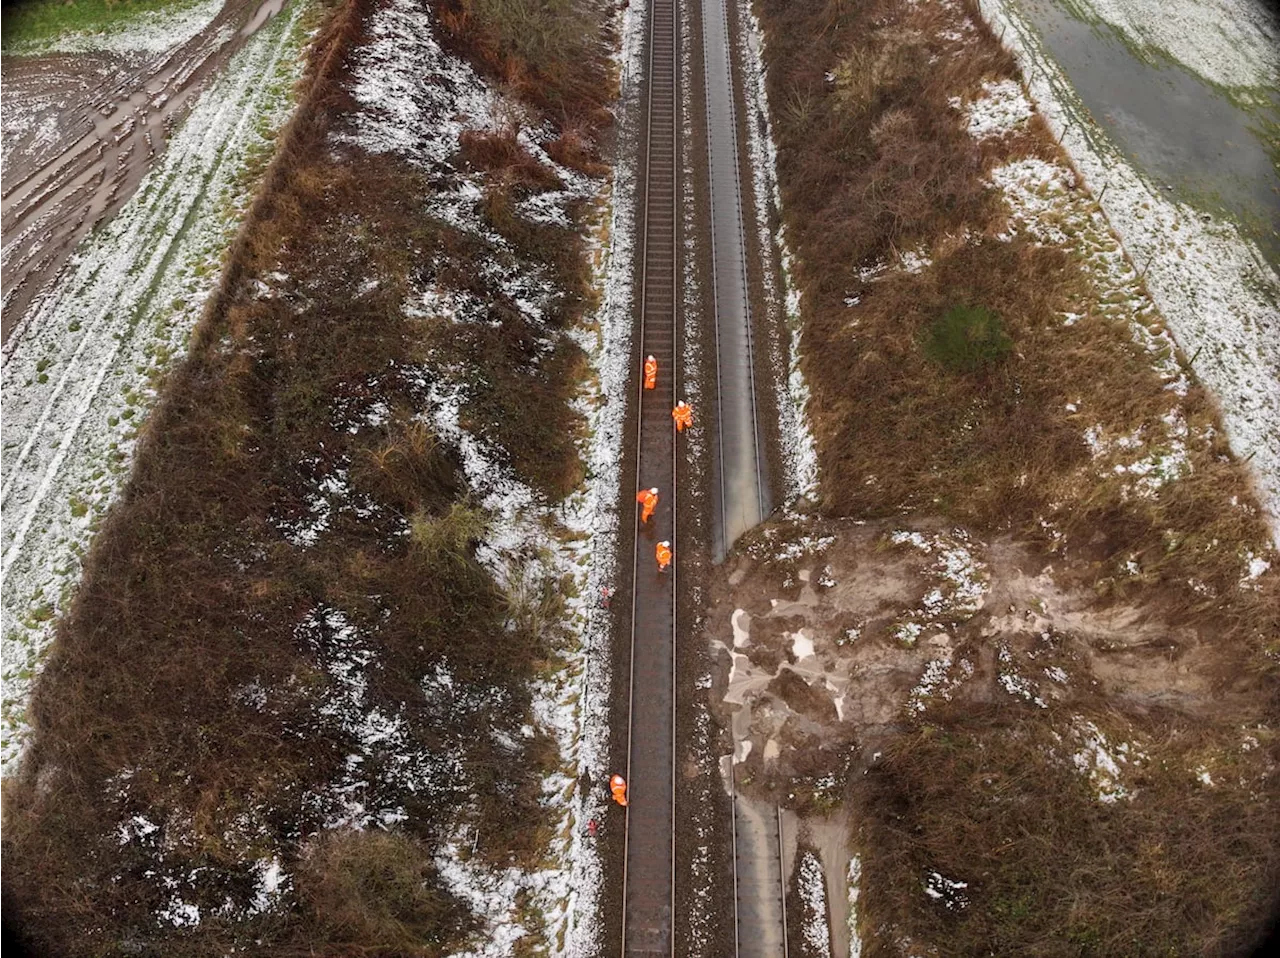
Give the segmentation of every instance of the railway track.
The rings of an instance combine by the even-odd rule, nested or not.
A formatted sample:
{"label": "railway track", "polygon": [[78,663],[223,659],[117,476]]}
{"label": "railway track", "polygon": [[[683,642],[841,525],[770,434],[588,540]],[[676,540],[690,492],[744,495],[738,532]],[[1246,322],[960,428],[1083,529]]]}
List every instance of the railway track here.
{"label": "railway track", "polygon": [[[652,0],[649,12],[648,65],[638,344],[640,357],[652,355],[658,363],[657,387],[646,391],[637,375],[637,470],[635,488],[658,487],[661,501],[651,521],[635,527],[631,626],[631,666],[627,778],[629,789],[624,845],[622,949],[624,956],[672,955],[674,899],[675,584],[681,553],[674,508],[677,471],[674,425],[671,415],[679,379],[677,340],[678,269],[677,258],[677,61],[676,0]],[[675,558],[666,574],[656,571],[655,543],[669,539]]]}
{"label": "railway track", "polygon": [[734,958],[788,958],[787,912],[785,899],[786,865],[782,810],[776,806],[761,805],[738,795],[735,782],[731,799],[732,814],[734,921]]}
{"label": "railway track", "polygon": [[[681,554],[675,506],[679,451],[670,410],[680,397],[679,310],[682,271],[679,259],[679,63],[678,0],[650,0],[649,11],[639,289],[637,371],[644,356],[654,356],[659,369],[656,389],[646,390],[637,374],[636,488],[659,488],[660,504],[649,523],[636,522],[634,540],[627,768],[629,795],[624,834],[622,952],[625,956],[671,956],[675,949],[676,583]],[[767,511],[768,495],[756,409],[737,131],[725,0],[703,0],[707,133],[712,221],[710,240],[716,335],[716,432],[714,554],[719,560],[741,533],[759,522]],[[765,814],[735,793],[731,801],[734,850],[734,955],[787,956],[781,819],[775,808]],[[653,547],[668,539],[675,557],[668,573],[657,572]]]}

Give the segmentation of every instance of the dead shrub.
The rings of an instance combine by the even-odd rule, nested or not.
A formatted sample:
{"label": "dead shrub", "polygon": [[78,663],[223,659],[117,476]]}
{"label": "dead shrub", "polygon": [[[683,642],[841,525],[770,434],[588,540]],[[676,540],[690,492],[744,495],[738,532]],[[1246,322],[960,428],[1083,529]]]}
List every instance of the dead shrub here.
{"label": "dead shrub", "polygon": [[326,943],[357,945],[362,953],[413,956],[434,956],[448,953],[464,944],[475,923],[467,907],[452,896],[441,883],[431,858],[431,849],[422,842],[397,833],[349,830],[324,833],[312,841],[304,852],[296,878],[300,902],[313,914]]}
{"label": "dead shrub", "polygon": [[608,165],[600,160],[597,148],[585,125],[580,123],[565,123],[555,140],[547,146],[547,152],[556,163],[591,177],[598,178],[607,175],[610,169]]}
{"label": "dead shrub", "polygon": [[513,123],[507,123],[494,130],[469,130],[463,133],[460,139],[462,154],[466,161],[476,169],[500,173],[509,188],[532,191],[556,189],[562,186],[554,171],[540,163],[518,142],[519,128]]}
{"label": "dead shrub", "polygon": [[441,22],[457,44],[467,49],[489,71],[530,102],[575,116],[591,116],[594,123],[604,122],[601,116],[615,89],[607,70],[607,52],[602,5],[589,0],[438,0],[437,8]]}
{"label": "dead shrub", "polygon": [[395,507],[400,514],[407,516],[420,510],[424,503],[450,499],[458,493],[456,467],[452,460],[452,455],[441,446],[433,432],[423,423],[398,416],[385,441],[375,448],[363,448],[353,467],[353,478],[358,486]]}
{"label": "dead shrub", "polygon": [[887,27],[875,31],[864,46],[855,46],[837,64],[834,70],[836,96],[841,106],[854,114],[869,109],[882,91],[918,70],[921,65],[919,60],[924,53],[924,38],[918,31],[893,27]]}

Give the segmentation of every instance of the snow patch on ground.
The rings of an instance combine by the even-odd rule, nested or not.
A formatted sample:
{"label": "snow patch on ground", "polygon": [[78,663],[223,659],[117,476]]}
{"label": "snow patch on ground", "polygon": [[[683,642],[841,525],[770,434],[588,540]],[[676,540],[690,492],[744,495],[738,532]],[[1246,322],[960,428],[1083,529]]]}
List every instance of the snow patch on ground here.
{"label": "snow patch on ground", "polygon": [[176,4],[160,10],[139,12],[125,19],[108,24],[100,32],[69,32],[53,37],[10,45],[5,51],[6,55],[31,55],[56,52],[70,53],[105,52],[124,54],[135,52],[160,53],[184,44],[211,23],[224,5],[225,0],[195,0],[188,5]]}
{"label": "snow patch on ground", "polygon": [[306,4],[299,3],[257,33],[202,95],[132,199],[108,224],[88,236],[69,260],[63,280],[32,308],[5,346],[0,376],[5,422],[2,462],[3,564],[3,770],[11,775],[27,735],[25,711],[31,683],[39,672],[58,614],[64,609],[94,531],[128,475],[139,428],[155,402],[154,382],[185,349],[189,335],[219,277],[218,263],[250,201],[253,184],[243,182],[244,162],[250,151],[266,147],[293,107],[290,92],[300,75],[303,34],[298,25]]}
{"label": "snow patch on ground", "polygon": [[[1034,108],[1024,94],[1019,81],[1008,79],[997,82],[985,81],[982,87],[982,96],[972,101],[964,112],[967,120],[967,128],[970,135],[979,140],[997,137],[1013,131],[1034,115]],[[953,107],[960,108],[959,97],[952,101]]]}
{"label": "snow patch on ground", "polygon": [[318,713],[322,722],[355,743],[357,750],[347,756],[343,771],[319,798],[326,811],[323,826],[328,829],[387,827],[407,818],[403,806],[382,803],[376,797],[384,793],[445,793],[464,773],[455,750],[429,750],[420,743],[402,714],[390,713],[367,701],[371,674],[377,667],[376,643],[341,611],[322,604],[313,609],[296,627],[298,642],[309,648],[330,680]]}
{"label": "snow patch on ground", "polygon": [[1040,695],[1038,684],[1017,671],[1015,657],[1008,645],[1000,644],[997,648],[997,681],[1008,694],[1026,701],[1042,709],[1047,708],[1047,704]]}
{"label": "snow patch on ground", "polygon": [[797,879],[802,906],[801,925],[802,938],[807,946],[807,954],[821,958],[831,958],[831,944],[824,876],[821,862],[812,852],[806,851],[800,857]]}
{"label": "snow patch on ground", "polygon": [[923,597],[920,612],[928,623],[962,622],[970,618],[983,607],[989,587],[989,577],[985,565],[973,556],[974,543],[965,531],[956,529],[948,533],[927,534],[904,530],[892,532],[888,538],[890,543],[915,549],[933,558],[933,562],[924,574],[935,586]]}
{"label": "snow patch on ground", "polygon": [[50,112],[48,97],[17,96],[10,85],[6,90],[3,112],[0,116],[0,162],[7,171],[13,168],[11,164],[17,156],[40,157],[51,155],[53,148],[63,134],[66,117],[59,114],[63,111]]}
{"label": "snow patch on ground", "polygon": [[937,656],[929,661],[916,685],[908,696],[905,709],[908,714],[919,715],[926,711],[930,702],[935,699],[950,700],[956,688],[974,675],[975,668],[972,662],[963,658],[954,663],[951,650],[944,646],[937,651]]}
{"label": "snow patch on ground", "polygon": [[858,901],[860,896],[862,871],[860,858],[855,854],[850,861],[848,871],[848,893],[849,911],[848,924],[849,928],[850,958],[860,958],[862,951],[862,941],[858,927]]}
{"label": "snow patch on ground", "polygon": [[337,137],[373,153],[397,152],[425,166],[442,165],[457,152],[461,134],[466,130],[491,128],[497,123],[499,98],[464,60],[444,54],[434,34],[432,15],[411,0],[394,0],[375,14],[367,27],[369,40],[353,58],[351,94],[363,108],[355,117],[353,133]]}
{"label": "snow patch on ground", "polygon": [[[1069,82],[1010,0],[980,0],[981,10],[1020,61],[1031,94],[1054,134],[1058,136],[1097,198],[1107,224],[1115,230],[1136,262],[1142,263],[1145,285],[1199,379],[1219,400],[1230,446],[1239,459],[1248,461],[1276,544],[1280,546],[1280,304],[1280,280],[1253,244],[1243,238],[1232,224],[1216,221],[1166,197],[1142,178],[1090,118],[1074,97]],[[1171,4],[1144,3],[1154,14],[1142,21],[1153,24],[1163,18],[1181,25],[1172,33],[1181,48],[1200,44],[1215,30],[1188,33],[1189,10],[1208,7],[1179,0]],[[1249,60],[1250,44],[1219,44],[1224,62]],[[1245,9],[1240,2],[1231,2],[1231,9]]]}
{"label": "snow patch on ground", "polygon": [[967,882],[948,878],[935,871],[929,873],[923,884],[925,894],[930,898],[941,903],[949,910],[962,910],[968,906],[970,900],[964,891],[969,887]]}
{"label": "snow patch on ground", "polygon": [[1132,494],[1142,498],[1154,498],[1162,486],[1190,473],[1191,467],[1187,449],[1188,426],[1180,411],[1176,409],[1162,419],[1164,435],[1147,437],[1142,427],[1130,434],[1108,437],[1100,424],[1085,429],[1083,437],[1094,459],[1115,475],[1128,477],[1125,487],[1126,495]]}
{"label": "snow patch on ground", "polygon": [[1073,720],[1070,736],[1076,748],[1071,757],[1074,768],[1089,780],[1099,801],[1105,804],[1111,804],[1122,798],[1132,799],[1133,793],[1122,784],[1122,766],[1140,766],[1146,759],[1145,753],[1125,741],[1112,747],[1104,733],[1093,723],[1082,718]]}

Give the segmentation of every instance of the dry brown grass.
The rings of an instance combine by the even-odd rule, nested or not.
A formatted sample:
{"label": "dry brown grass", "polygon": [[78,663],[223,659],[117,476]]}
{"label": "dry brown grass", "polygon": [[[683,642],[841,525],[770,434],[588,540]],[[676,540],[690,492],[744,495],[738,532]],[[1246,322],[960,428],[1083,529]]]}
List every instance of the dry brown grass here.
{"label": "dry brown grass", "polygon": [[571,121],[583,120],[600,126],[614,90],[605,55],[610,38],[606,13],[612,5],[601,0],[432,0],[441,22],[455,43],[492,76],[502,82],[520,98],[550,110]]}
{"label": "dry brown grass", "polygon": [[[1040,245],[1022,234],[1006,242],[1004,201],[984,180],[994,166],[1025,157],[1065,161],[1039,117],[1013,136],[977,144],[948,100],[973,98],[983,81],[1017,77],[1015,66],[967,1],[961,6],[898,0],[762,0],[784,216],[804,297],[802,351],[821,466],[821,508],[831,516],[944,518],[988,535],[1010,533],[1053,551],[1054,576],[1062,585],[1095,591],[1102,606],[1119,598],[1192,626],[1217,649],[1223,682],[1247,675],[1259,719],[1279,712],[1275,688],[1280,649],[1280,585],[1273,578],[1257,591],[1240,589],[1243,551],[1263,552],[1268,537],[1245,474],[1226,448],[1217,409],[1198,385],[1182,400],[1170,392],[1133,334],[1134,310],[1093,277],[1078,245]],[[1129,955],[1234,953],[1259,929],[1280,856],[1274,775],[1246,787],[1200,792],[1178,761],[1196,738],[1226,753],[1238,748],[1238,728],[1206,719],[1134,719],[1179,729],[1163,741],[1169,767],[1149,773],[1133,803],[1100,805],[1068,761],[1048,761],[1057,717],[1029,707],[972,711],[939,706],[851,791],[862,833],[865,954],[895,954],[902,938],[944,954]],[[1145,497],[1091,455],[1082,434],[1096,423],[1109,435],[1163,435],[1161,419],[1177,406],[1187,420],[1189,472]],[[949,369],[929,356],[929,335],[940,316],[963,304],[998,314],[1013,346],[1007,358],[969,370]],[[931,870],[971,882],[971,904],[951,912],[923,895],[921,878]],[[917,273],[898,269],[864,282],[859,269],[897,262],[907,250],[925,253],[931,264]],[[943,37],[970,17],[978,31],[967,43]],[[1077,190],[1071,200],[1087,209],[1091,200]],[[1060,321],[1064,311],[1083,317],[1071,326]]]}
{"label": "dry brown grass", "polygon": [[[1268,778],[1266,757],[1241,755],[1239,767],[1218,775],[1215,789],[1194,784],[1195,755],[1206,743],[1206,732],[1172,716],[1143,722],[1145,734],[1158,741],[1160,758],[1125,778],[1133,796],[1102,804],[1070,763],[1071,744],[1064,717],[1018,707],[976,709],[969,705],[934,709],[934,720],[891,745],[858,785],[860,801],[880,812],[866,822],[859,844],[874,852],[863,857],[863,898],[868,914],[885,925],[865,938],[868,957],[898,954],[893,931],[939,946],[942,955],[1243,955],[1272,900],[1280,824],[1261,786]],[[925,878],[934,871],[965,884],[966,907],[949,907],[920,893]],[[1028,762],[1030,752],[1060,754],[1062,762]],[[1105,710],[1090,716],[1105,729],[1116,717]]]}
{"label": "dry brown grass", "polygon": [[298,870],[298,883],[303,897],[310,904],[322,933],[315,942],[322,948],[349,946],[354,953],[428,957],[448,953],[465,943],[465,932],[474,927],[474,920],[460,904],[437,892],[438,878],[432,864],[430,847],[401,835],[378,832],[338,831],[325,834],[309,848]]}
{"label": "dry brown grass", "polygon": [[[1005,227],[1002,199],[984,180],[993,165],[1026,156],[1062,158],[1039,118],[1014,137],[979,144],[968,135],[948,99],[974,96],[983,80],[1016,77],[1014,63],[979,19],[977,42],[965,47],[938,35],[967,16],[961,9],[888,0],[856,5],[828,0],[762,5],[769,39],[771,99],[777,104],[780,178],[789,233],[800,255],[797,280],[805,292],[804,363],[814,393],[810,411],[819,440],[824,507],[833,514],[882,517],[905,510],[948,515],[982,529],[1011,529],[1037,535],[1041,517],[1066,528],[1069,546],[1096,553],[1099,535],[1106,539],[1106,558],[1094,568],[1100,580],[1133,554],[1161,562],[1163,580],[1185,590],[1190,577],[1227,591],[1241,574],[1237,549],[1166,549],[1170,529],[1178,539],[1260,546],[1267,536],[1257,511],[1229,505],[1254,500],[1243,473],[1229,459],[1221,435],[1215,408],[1197,387],[1183,403],[1191,433],[1192,479],[1171,483],[1152,499],[1133,497],[1092,467],[1082,435],[1088,424],[1101,423],[1112,434],[1161,431],[1160,419],[1178,404],[1131,333],[1130,316],[1107,304],[1075,249],[1039,245],[1022,234],[1007,242],[994,237]],[[957,304],[989,308],[1001,317],[1015,348],[1008,362],[970,374],[952,373],[929,360],[924,347],[931,324]],[[861,281],[857,271],[920,248],[933,260],[930,268]],[[1086,317],[1069,327],[1056,318],[1068,310]],[[861,300],[853,311],[843,301],[851,295]]]}
{"label": "dry brown grass", "polygon": [[[461,408],[465,426],[509,448],[519,475],[552,497],[572,488],[582,468],[572,444],[579,420],[567,404],[582,371],[581,353],[565,333],[591,301],[580,238],[569,229],[491,222],[561,292],[536,331],[474,268],[495,250],[429,215],[430,183],[395,158],[334,150],[330,134],[351,104],[342,87],[346,56],[361,37],[370,3],[354,0],[337,7],[317,41],[299,108],[225,268],[222,291],[196,332],[189,357],[170,377],[145,431],[128,487],[94,542],[79,591],[57,637],[31,706],[34,740],[21,776],[5,790],[5,910],[50,954],[220,955],[245,946],[258,955],[432,955],[456,948],[473,926],[468,910],[441,886],[430,856],[455,823],[484,821],[473,852],[490,863],[540,863],[551,828],[541,798],[541,773],[559,763],[554,741],[524,737],[531,677],[547,668],[553,653],[546,596],[508,597],[472,556],[484,519],[470,504],[455,455],[419,418],[427,403],[423,378],[464,359],[476,377]],[[406,737],[393,748],[361,745],[357,733],[326,713],[347,694],[332,665],[341,648],[332,630],[303,628],[324,610],[339,610],[374,654],[362,705],[402,719]],[[513,198],[555,184],[506,132],[466,144],[463,158]],[[402,309],[410,288],[434,284],[473,292],[496,322],[462,335],[447,317],[412,318]],[[353,797],[369,810],[402,809],[405,819],[386,832],[330,831],[341,808],[332,791],[352,753],[361,753],[363,786]],[[253,916],[254,861],[278,853],[293,882],[291,907]],[[284,530],[314,516],[321,480],[346,475],[346,500],[332,500],[328,528],[310,548],[294,546]],[[155,918],[174,895],[202,909],[198,929],[173,928]],[[404,788],[399,762],[416,755],[440,760],[429,787]],[[589,143],[599,129],[578,123],[565,141],[586,166],[599,160]],[[122,843],[119,827],[144,815],[160,829]],[[446,699],[423,685],[439,666],[454,680]],[[375,402],[386,406],[376,424],[350,429]]]}

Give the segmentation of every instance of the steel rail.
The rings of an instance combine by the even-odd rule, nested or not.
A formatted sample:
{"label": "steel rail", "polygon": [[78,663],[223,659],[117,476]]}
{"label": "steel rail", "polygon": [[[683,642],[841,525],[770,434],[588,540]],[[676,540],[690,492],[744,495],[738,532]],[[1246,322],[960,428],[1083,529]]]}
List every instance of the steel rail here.
{"label": "steel rail", "polygon": [[779,866],[779,875],[782,927],[783,958],[788,958],[789,950],[789,942],[786,903],[786,882],[785,845],[783,833],[783,819],[781,806],[775,806],[777,826]]}
{"label": "steel rail", "polygon": [[[679,219],[674,215],[679,173],[678,153],[677,0],[652,0],[647,11],[648,66],[644,129],[644,196],[639,227],[641,234],[638,317],[637,357],[661,354],[660,376],[670,376],[673,406],[681,378],[677,313],[680,274],[677,250]],[[665,490],[670,504],[670,539],[673,557],[666,582],[670,608],[670,752],[669,831],[665,954],[674,952],[675,866],[676,619],[675,598],[681,551],[677,535],[677,497],[678,457],[674,421],[667,415],[666,426],[670,433],[670,490]],[[630,632],[630,667],[628,683],[628,727],[626,778],[631,795],[636,734],[661,733],[658,729],[636,729],[637,600],[639,593],[639,567],[653,558],[642,553],[642,524],[636,519],[634,530]],[[628,803],[624,817],[621,955],[631,954],[628,937],[632,889],[632,807]],[[636,490],[644,488],[646,404],[643,377],[637,374],[636,399]],[[650,317],[650,276],[661,269],[671,271],[671,309],[659,317]],[[650,246],[651,223],[665,215],[671,216],[670,250],[664,251]],[[655,120],[670,123],[670,157],[655,154]],[[659,25],[670,24],[671,50],[659,50]],[[672,341],[669,351],[652,346],[651,335],[669,332]],[[660,172],[663,159],[670,162],[669,184],[655,178],[655,159]],[[658,390],[648,409],[650,416],[668,414],[670,409],[653,411],[653,404],[666,390]],[[655,98],[655,92],[670,85],[669,103]],[[669,186],[670,195],[655,197],[655,187]],[[666,74],[660,77],[657,71],[665,66]]]}

